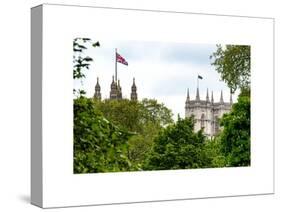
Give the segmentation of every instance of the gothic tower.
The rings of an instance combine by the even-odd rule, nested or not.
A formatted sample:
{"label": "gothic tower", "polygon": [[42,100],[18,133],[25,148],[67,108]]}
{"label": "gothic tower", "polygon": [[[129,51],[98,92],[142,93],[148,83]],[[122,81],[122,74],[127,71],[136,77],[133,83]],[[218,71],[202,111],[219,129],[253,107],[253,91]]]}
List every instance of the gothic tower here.
{"label": "gothic tower", "polygon": [[135,78],[133,78],[133,84],[131,88],[131,100],[132,100],[136,101],[137,99],[137,88],[135,84]]}
{"label": "gothic tower", "polygon": [[99,84],[99,79],[97,76],[97,81],[95,87],[94,99],[102,100],[101,99],[101,91],[100,93],[101,89],[101,88]]}
{"label": "gothic tower", "polygon": [[191,100],[189,96],[189,90],[188,88],[185,104],[185,115],[186,117],[190,117],[192,116],[195,122],[194,125],[194,131],[196,132],[202,129],[204,134],[209,137],[211,137],[217,134],[220,130],[219,120],[223,115],[224,114],[230,112],[232,103],[232,95],[230,98],[230,102],[225,102],[223,99],[223,94],[222,90],[221,93],[219,101],[215,102],[214,100],[213,91],[211,93],[211,98],[209,95],[209,91],[207,88],[206,98],[205,100],[201,99],[200,98],[200,94],[198,86],[196,90],[196,95],[194,100]]}
{"label": "gothic tower", "polygon": [[114,76],[112,76],[112,80],[110,94],[110,99],[117,99],[118,97],[118,88],[117,84],[114,80]]}
{"label": "gothic tower", "polygon": [[117,99],[122,99],[122,89],[120,84],[120,80],[118,78],[117,89]]}

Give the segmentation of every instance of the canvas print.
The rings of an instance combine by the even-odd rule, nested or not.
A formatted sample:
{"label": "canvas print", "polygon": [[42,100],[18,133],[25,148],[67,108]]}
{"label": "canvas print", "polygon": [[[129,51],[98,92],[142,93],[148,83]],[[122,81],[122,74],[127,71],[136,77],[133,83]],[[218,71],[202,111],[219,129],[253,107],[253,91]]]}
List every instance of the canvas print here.
{"label": "canvas print", "polygon": [[92,173],[166,170],[235,167],[250,166],[251,162],[250,146],[251,142],[251,103],[250,98],[251,88],[251,47],[246,45],[182,43],[170,42],[126,40],[122,41],[104,40],[97,38],[74,38],[73,43],[73,174]]}

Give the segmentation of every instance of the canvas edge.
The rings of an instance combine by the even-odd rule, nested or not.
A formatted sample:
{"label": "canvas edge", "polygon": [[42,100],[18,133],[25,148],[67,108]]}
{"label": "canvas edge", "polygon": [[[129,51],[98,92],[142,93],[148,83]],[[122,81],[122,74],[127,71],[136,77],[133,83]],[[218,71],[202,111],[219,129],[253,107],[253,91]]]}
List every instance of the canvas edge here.
{"label": "canvas edge", "polygon": [[[43,53],[43,5],[60,6],[80,6],[78,5],[70,5],[48,4],[44,4],[31,8],[31,84],[31,204],[44,208],[43,205],[43,166],[42,160],[43,156],[42,145],[42,85],[43,59],[42,61]],[[178,199],[145,201],[135,202],[108,203],[102,204],[79,205],[69,206],[47,207],[45,208],[57,208],[89,206],[107,205],[139,203],[186,200],[197,199],[202,199],[247,196],[266,195],[271,195],[275,193],[275,147],[274,148],[275,140],[275,136],[273,138],[273,185],[272,192],[255,194],[228,196],[217,196],[211,197]],[[274,94],[273,101],[275,101],[275,90],[274,81],[275,69],[274,65],[275,53],[274,47],[275,41],[274,35],[275,19],[271,17],[250,17],[244,16],[248,18],[270,19],[273,23],[273,92]],[[273,105],[273,134],[275,135],[275,122],[274,117],[275,111],[275,102]],[[229,15],[209,14],[199,13],[197,14],[206,15],[231,16],[237,17],[234,15]],[[119,8],[101,7],[102,9],[119,9],[128,10],[128,8]],[[100,8],[100,7],[90,6],[84,6],[89,7]],[[142,11],[150,11],[145,9],[140,9]],[[173,12],[175,11],[161,11],[163,12]],[[155,10],[150,10],[157,12],[162,12]],[[189,14],[189,12],[183,12]],[[137,9],[131,9],[134,10],[139,10]]]}
{"label": "canvas edge", "polygon": [[42,145],[42,77],[43,53],[42,55],[43,47],[43,5],[36,6],[38,7],[31,8],[31,114],[31,178],[31,196],[30,203],[43,208],[43,165],[42,160],[43,156]]}

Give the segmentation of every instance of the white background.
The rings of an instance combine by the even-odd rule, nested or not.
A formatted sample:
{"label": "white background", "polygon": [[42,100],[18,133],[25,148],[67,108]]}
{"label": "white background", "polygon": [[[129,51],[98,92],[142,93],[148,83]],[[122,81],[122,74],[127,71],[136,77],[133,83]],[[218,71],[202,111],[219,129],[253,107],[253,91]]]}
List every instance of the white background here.
{"label": "white background", "polygon": [[[228,196],[267,193],[272,193],[272,172],[272,139],[272,112],[268,114],[264,113],[266,105],[272,110],[273,97],[272,93],[272,53],[273,23],[271,19],[241,18],[187,14],[161,13],[138,11],[119,10],[49,5],[43,5],[43,12],[43,125],[43,208],[53,207],[128,202],[222,196]],[[151,172],[137,172],[77,175],[73,175],[73,124],[73,96],[72,89],[73,85],[72,66],[72,41],[74,37],[97,37],[110,39],[112,31],[115,39],[150,40],[158,40],[163,42],[220,43],[246,44],[251,45],[252,108],[251,113],[251,167],[215,169],[205,169]],[[271,70],[265,75],[263,71],[267,69]],[[122,23],[119,27],[115,22]],[[267,103],[263,102],[266,95]]]}
{"label": "white background", "polygon": [[[27,2],[19,1],[11,1],[1,6],[1,54],[0,79],[1,93],[0,116],[1,124],[0,128],[1,144],[0,151],[1,162],[0,207],[1,211],[36,211],[40,209],[28,204],[29,199],[30,175],[30,110],[30,84],[30,74],[29,70],[30,66],[30,7],[42,3],[42,1],[31,1]],[[276,162],[276,195],[248,197],[240,197],[184,201],[155,203],[147,204],[137,204],[63,209],[51,209],[57,211],[69,210],[70,211],[140,211],[187,211],[226,211],[250,210],[261,211],[276,211],[280,201],[280,189],[278,178],[280,174],[278,167],[280,159],[278,155],[281,151],[276,151],[277,155]],[[279,22],[281,17],[277,16],[279,11],[273,1],[249,1],[245,2],[241,1],[226,2],[222,1],[195,1],[191,3],[187,1],[178,1],[176,0],[167,2],[157,1],[142,1],[137,3],[137,1],[125,1],[119,0],[118,2],[110,1],[96,1],[96,5],[121,7],[142,8],[199,12],[226,14],[276,17],[276,38],[280,38]],[[60,3],[94,5],[91,1],[72,1],[48,1],[51,3]],[[276,39],[276,58],[280,57],[280,49],[277,47],[280,41]],[[281,148],[278,142],[280,135],[276,131],[276,150]],[[276,63],[276,78],[280,78],[277,70],[281,67],[277,60]],[[276,109],[280,104],[280,97],[276,96]],[[279,94],[280,86],[276,84],[276,88],[277,94]],[[276,118],[279,117],[279,111],[276,111]],[[279,119],[276,119],[276,125],[279,126]]]}

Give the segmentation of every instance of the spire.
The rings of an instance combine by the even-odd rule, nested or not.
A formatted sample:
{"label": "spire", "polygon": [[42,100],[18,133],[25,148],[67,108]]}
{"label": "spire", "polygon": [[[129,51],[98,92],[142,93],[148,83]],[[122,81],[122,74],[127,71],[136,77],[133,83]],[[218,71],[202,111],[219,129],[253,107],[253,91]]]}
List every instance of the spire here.
{"label": "spire", "polygon": [[114,76],[113,74],[112,79],[111,87],[114,86],[115,81],[114,80]]}
{"label": "spire", "polygon": [[214,103],[213,92],[212,90],[211,97],[211,103],[213,104]]}
{"label": "spire", "polygon": [[99,83],[99,79],[97,76],[97,81],[95,86],[95,90],[94,97],[95,99],[99,99],[100,100],[101,99],[101,95],[100,91],[101,89]]}
{"label": "spire", "polygon": [[223,93],[221,89],[220,103],[223,103]]}
{"label": "spire", "polygon": [[187,102],[190,101],[189,91],[189,87],[187,91],[187,96],[186,100]]}
{"label": "spire", "polygon": [[100,90],[99,79],[97,76],[97,82],[95,88],[98,90]]}
{"label": "spire", "polygon": [[196,97],[196,101],[200,101],[199,88],[197,87]]}
{"label": "spire", "polygon": [[132,100],[136,101],[137,99],[137,88],[135,84],[135,78],[133,78],[133,85],[131,87],[131,100]]}
{"label": "spire", "polygon": [[207,88],[206,101],[209,102],[209,97],[208,88]]}
{"label": "spire", "polygon": [[117,97],[118,99],[122,99],[122,89],[120,84],[120,80],[118,78],[117,87]]}
{"label": "spire", "polygon": [[117,99],[118,98],[117,93],[118,95],[118,89],[117,84],[114,80],[114,74],[112,77],[111,89],[110,92],[110,99]]}
{"label": "spire", "polygon": [[188,104],[190,100],[189,91],[189,87],[187,90],[187,95],[185,103],[185,108],[187,111],[188,107]]}

